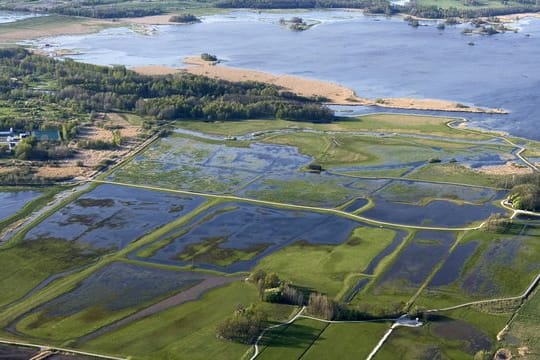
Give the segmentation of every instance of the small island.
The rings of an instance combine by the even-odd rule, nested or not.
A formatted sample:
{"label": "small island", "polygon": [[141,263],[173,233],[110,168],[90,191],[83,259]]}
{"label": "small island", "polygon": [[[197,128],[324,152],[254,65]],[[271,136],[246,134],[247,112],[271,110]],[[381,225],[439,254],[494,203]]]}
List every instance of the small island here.
{"label": "small island", "polygon": [[298,17],[295,16],[287,20],[283,18],[280,19],[280,24],[284,26],[287,26],[290,30],[297,31],[302,31],[307,30],[313,26],[315,25],[315,23],[307,24],[302,18]]}

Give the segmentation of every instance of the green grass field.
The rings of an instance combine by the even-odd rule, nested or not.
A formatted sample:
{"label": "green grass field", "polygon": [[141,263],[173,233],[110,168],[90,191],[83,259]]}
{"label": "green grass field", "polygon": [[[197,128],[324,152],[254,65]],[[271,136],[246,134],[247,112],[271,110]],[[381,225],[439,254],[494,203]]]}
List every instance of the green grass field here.
{"label": "green grass field", "polygon": [[306,351],[302,359],[312,360],[325,359],[362,359],[366,358],[371,351],[382,337],[390,325],[384,322],[368,322],[364,323],[332,324],[326,327],[315,343]]}
{"label": "green grass field", "polygon": [[234,135],[241,135],[253,132],[291,128],[305,128],[326,131],[361,131],[393,133],[420,133],[438,136],[444,136],[479,140],[489,138],[491,135],[473,131],[462,131],[453,129],[447,126],[448,122],[456,120],[456,118],[450,118],[414,115],[381,113],[361,116],[357,118],[339,118],[339,120],[329,124],[318,124],[306,122],[297,122],[281,120],[254,120],[234,122],[229,121],[209,123],[203,122],[177,122],[178,126],[186,129],[225,136]]}
{"label": "green grass field", "polygon": [[334,297],[341,295],[354,284],[350,277],[356,274],[361,274],[375,256],[392,242],[396,232],[391,230],[366,227],[356,228],[351,237],[344,243],[338,246],[322,245],[294,244],[272,254],[262,260],[257,267],[268,272],[276,272],[283,278],[297,285],[314,289]]}
{"label": "green grass field", "polygon": [[517,315],[511,323],[508,332],[504,337],[504,342],[506,346],[510,348],[514,356],[516,356],[520,353],[519,348],[526,355],[519,358],[529,359],[536,359],[540,353],[540,293],[537,289],[524,304],[522,308],[518,311]]}
{"label": "green grass field", "polygon": [[[465,243],[472,241],[478,242],[478,246],[461,268],[456,280],[450,284],[436,287],[429,287],[421,293],[415,304],[422,308],[437,308],[451,306],[469,301],[508,297],[521,295],[540,271],[540,246],[535,228],[531,226],[525,230],[524,235],[518,236],[512,233],[508,234],[497,234],[481,230],[468,232],[460,242]],[[520,234],[523,226],[518,226],[513,232]]]}
{"label": "green grass field", "polygon": [[252,285],[241,282],[236,282],[225,287],[214,290],[206,294],[198,301],[190,302],[151,316],[82,345],[84,349],[101,353],[124,355],[129,355],[136,359],[165,359],[170,358],[211,359],[239,359],[249,350],[249,346],[219,339],[215,335],[215,326],[232,313],[238,304],[248,305],[257,302],[257,297],[255,289]]}
{"label": "green grass field", "polygon": [[294,323],[268,332],[262,340],[265,345],[261,350],[261,352],[257,359],[300,359],[325,330],[328,324],[314,320],[308,319],[297,319]]}
{"label": "green grass field", "polygon": [[50,276],[64,271],[78,268],[95,260],[100,254],[67,241],[49,239],[51,240],[38,240],[29,242],[25,242],[6,248],[0,248],[0,263],[4,269],[10,269],[0,274],[0,306],[5,305],[18,299],[24,295]]}

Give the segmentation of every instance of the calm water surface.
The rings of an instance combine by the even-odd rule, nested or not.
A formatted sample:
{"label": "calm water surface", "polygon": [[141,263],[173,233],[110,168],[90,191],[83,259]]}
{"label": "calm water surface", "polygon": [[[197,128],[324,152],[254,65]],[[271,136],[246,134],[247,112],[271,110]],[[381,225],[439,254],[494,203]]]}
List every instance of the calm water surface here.
{"label": "calm water surface", "polygon": [[540,139],[540,131],[534,124],[540,113],[540,73],[537,68],[540,57],[540,20],[525,19],[511,26],[519,27],[519,32],[484,36],[479,35],[467,36],[461,33],[466,24],[438,30],[432,22],[418,28],[409,27],[403,19],[365,16],[361,13],[338,10],[305,12],[298,15],[309,21],[321,22],[306,32],[293,32],[279,25],[279,19],[294,16],[290,14],[274,14],[239,11],[230,14],[205,17],[202,23],[190,25],[170,25],[154,26],[150,35],[140,34],[125,28],[108,29],[97,34],[49,38],[38,41],[35,45],[53,44],[51,51],[60,48],[76,49],[83,53],[75,59],[100,64],[123,64],[127,66],[150,65],[182,66],[181,60],[186,56],[209,52],[227,61],[227,65],[302,76],[337,82],[352,88],[360,95],[372,98],[385,97],[408,97],[449,99],[472,105],[509,109],[510,115],[466,115],[475,126],[506,131],[516,135]]}

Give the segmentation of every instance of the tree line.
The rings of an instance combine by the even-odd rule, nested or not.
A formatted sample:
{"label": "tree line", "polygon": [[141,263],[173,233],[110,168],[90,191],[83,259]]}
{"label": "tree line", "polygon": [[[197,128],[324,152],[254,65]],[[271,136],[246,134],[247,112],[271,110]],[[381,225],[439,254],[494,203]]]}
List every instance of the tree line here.
{"label": "tree line", "polygon": [[463,18],[468,19],[480,17],[492,17],[513,14],[533,12],[540,12],[540,6],[535,5],[537,3],[523,3],[523,5],[496,7],[470,8],[459,8],[451,7],[445,8],[434,5],[430,6],[414,5],[416,4],[401,6],[394,6],[394,8],[397,12],[404,13],[412,16],[433,19]]}
{"label": "tree line", "polygon": [[[81,63],[68,59],[61,61],[19,48],[0,49],[0,100],[12,107],[15,113],[8,116],[0,116],[0,127],[30,130],[41,127],[40,114],[51,111],[61,123],[74,117],[98,112],[125,111],[149,116],[159,121],[180,119],[209,120],[238,120],[256,118],[322,122],[331,122],[334,117],[333,112],[318,101],[322,99],[307,99],[284,91],[273,85],[254,82],[236,83],[188,74],[179,74],[159,76],[145,76],[129,70],[122,66],[107,67]],[[35,86],[43,83],[47,84],[46,91]],[[25,113],[17,115],[17,109],[25,109]],[[31,102],[31,108],[26,107]]]}

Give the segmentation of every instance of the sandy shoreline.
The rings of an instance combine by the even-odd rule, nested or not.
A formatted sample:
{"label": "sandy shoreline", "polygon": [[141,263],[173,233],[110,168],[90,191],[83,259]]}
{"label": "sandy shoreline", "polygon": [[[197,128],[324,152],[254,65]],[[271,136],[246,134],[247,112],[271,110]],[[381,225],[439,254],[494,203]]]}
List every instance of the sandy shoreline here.
{"label": "sandy shoreline", "polygon": [[231,81],[255,81],[273,84],[287,90],[306,97],[323,97],[328,99],[328,103],[335,105],[349,105],[372,106],[401,109],[446,111],[455,112],[498,113],[507,113],[501,109],[490,109],[475,107],[466,107],[455,102],[445,100],[431,99],[396,98],[370,99],[357,96],[353,90],[335,83],[305,78],[296,76],[275,74],[253,70],[236,68],[204,61],[198,57],[185,58],[183,62],[189,66],[185,70],[162,66],[145,66],[132,68],[137,72],[148,75],[162,75],[183,72]]}

